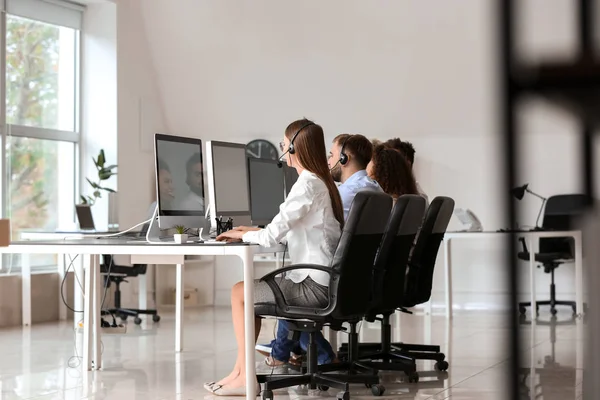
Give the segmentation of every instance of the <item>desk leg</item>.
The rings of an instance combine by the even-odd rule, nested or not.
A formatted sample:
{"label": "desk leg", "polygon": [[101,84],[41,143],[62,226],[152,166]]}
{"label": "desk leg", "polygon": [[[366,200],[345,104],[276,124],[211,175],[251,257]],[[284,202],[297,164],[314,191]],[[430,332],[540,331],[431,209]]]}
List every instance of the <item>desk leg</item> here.
{"label": "desk leg", "polygon": [[246,389],[246,398],[250,400],[255,400],[256,396],[256,386],[255,347],[255,325],[254,302],[254,274],[253,255],[250,247],[244,246],[240,255],[243,263],[244,279],[244,306],[245,328],[245,336],[246,380],[247,384]]}
{"label": "desk leg", "polygon": [[[79,310],[84,310],[84,291],[85,286],[82,286],[82,281],[85,282],[84,262],[85,262],[82,255],[79,259],[73,260],[68,255],[70,264],[72,262],[74,266],[74,310],[81,311]],[[76,331],[79,327],[79,322],[81,322],[81,313],[74,313],[74,328]]]}
{"label": "desk leg", "polygon": [[93,322],[93,331],[94,369],[102,369],[101,334],[101,312],[103,292],[102,278],[100,274],[100,255],[91,255],[91,272],[93,283],[92,287],[94,292],[92,292],[93,298],[92,314]]}
{"label": "desk leg", "polygon": [[[532,237],[527,238],[530,254],[529,264],[530,268],[530,293],[531,309],[532,321],[534,321],[537,317],[536,296],[535,292],[536,288],[535,283],[535,269],[536,271],[535,262],[535,253],[533,246],[534,241]],[[532,325],[532,331],[534,328]]]}
{"label": "desk leg", "polygon": [[580,317],[584,315],[584,303],[583,298],[584,293],[583,270],[582,238],[581,232],[577,232],[579,233],[574,237],[575,245],[575,279],[576,303],[577,313]]}
{"label": "desk leg", "polygon": [[62,283],[65,278],[66,270],[66,254],[57,254],[58,279],[58,287],[59,293],[58,300],[59,320],[62,321],[66,320],[67,316],[67,309],[65,305],[62,300]]}
{"label": "desk leg", "polygon": [[22,272],[22,326],[31,326],[31,273],[30,258],[29,254],[21,254]]}
{"label": "desk leg", "polygon": [[175,352],[181,352],[183,348],[183,332],[184,292],[183,282],[184,268],[184,264],[177,264],[176,269],[176,333]]}
{"label": "desk leg", "polygon": [[147,308],[147,273],[145,274],[138,275],[138,292],[139,290],[138,297],[138,308],[143,310]]}
{"label": "desk leg", "polygon": [[451,240],[452,239],[448,238],[443,241],[444,249],[444,254],[445,276],[446,280],[445,284],[446,306],[446,317],[451,320],[453,316],[452,281],[452,269]]}
{"label": "desk leg", "polygon": [[91,256],[86,256],[85,259],[86,267],[84,289],[84,324],[83,328],[84,332],[83,345],[83,364],[87,371],[92,370],[92,325],[92,300],[93,292],[92,288],[93,276],[93,272],[91,266]]}

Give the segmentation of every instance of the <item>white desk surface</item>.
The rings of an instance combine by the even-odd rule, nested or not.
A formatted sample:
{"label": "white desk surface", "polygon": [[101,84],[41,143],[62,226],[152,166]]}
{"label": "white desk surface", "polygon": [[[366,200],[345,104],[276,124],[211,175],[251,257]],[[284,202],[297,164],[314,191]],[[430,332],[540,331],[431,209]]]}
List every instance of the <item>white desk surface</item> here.
{"label": "white desk surface", "polygon": [[240,243],[207,244],[199,243],[188,243],[184,244],[168,243],[153,244],[142,241],[136,242],[128,238],[105,238],[101,239],[91,238],[60,240],[27,240],[11,242],[8,247],[0,247],[0,253],[56,254],[61,253],[96,254],[128,255],[135,254],[158,255],[215,255],[236,253],[242,248],[251,247],[254,253],[270,253],[283,251],[283,246],[268,248],[252,244]]}

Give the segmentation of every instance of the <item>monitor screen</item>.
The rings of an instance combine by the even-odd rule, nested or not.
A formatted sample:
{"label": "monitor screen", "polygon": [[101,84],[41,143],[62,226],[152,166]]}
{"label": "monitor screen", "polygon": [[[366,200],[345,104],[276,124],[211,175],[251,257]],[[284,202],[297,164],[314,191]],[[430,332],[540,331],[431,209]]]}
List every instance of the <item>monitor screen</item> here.
{"label": "monitor screen", "polygon": [[284,202],[284,172],[282,168],[278,168],[277,161],[264,159],[248,158],[248,169],[251,215],[252,224],[257,225],[267,225],[278,214],[280,205]]}
{"label": "monitor screen", "polygon": [[201,140],[160,134],[155,134],[155,143],[157,192],[159,216],[185,216],[204,215],[205,209],[205,203]]}
{"label": "monitor screen", "polygon": [[283,168],[285,180],[285,192],[286,196],[288,195],[291,190],[292,187],[297,180],[299,176],[295,168],[291,167],[288,166],[287,163],[283,163]]}
{"label": "monitor screen", "polygon": [[250,212],[250,202],[248,192],[248,180],[246,154],[245,145],[241,144],[210,141],[212,168],[208,171],[213,174],[212,179],[214,187],[214,207],[217,214],[222,215],[248,215]]}

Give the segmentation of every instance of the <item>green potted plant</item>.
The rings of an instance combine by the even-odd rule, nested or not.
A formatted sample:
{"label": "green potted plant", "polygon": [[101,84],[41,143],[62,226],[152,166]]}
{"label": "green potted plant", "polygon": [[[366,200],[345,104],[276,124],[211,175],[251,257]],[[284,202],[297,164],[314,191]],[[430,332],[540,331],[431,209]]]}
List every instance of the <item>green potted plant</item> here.
{"label": "green potted plant", "polygon": [[117,167],[117,165],[106,165],[106,158],[103,148],[95,159],[93,156],[92,159],[97,170],[97,179],[93,181],[89,178],[85,178],[92,188],[92,194],[86,196],[80,195],[81,203],[75,206],[77,208],[88,207],[88,208],[94,205],[98,198],[102,198],[102,191],[110,193],[116,193],[116,191],[110,188],[103,186],[103,183],[118,173],[114,171]]}
{"label": "green potted plant", "polygon": [[187,229],[182,225],[177,225],[172,228],[175,230],[174,239],[175,243],[181,244],[183,243],[187,243],[188,237],[186,233]]}

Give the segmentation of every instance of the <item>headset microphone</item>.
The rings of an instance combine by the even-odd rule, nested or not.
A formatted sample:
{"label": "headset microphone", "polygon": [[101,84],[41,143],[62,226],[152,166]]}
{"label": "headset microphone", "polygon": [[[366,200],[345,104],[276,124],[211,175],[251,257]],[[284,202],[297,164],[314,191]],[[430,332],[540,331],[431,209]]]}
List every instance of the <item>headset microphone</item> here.
{"label": "headset microphone", "polygon": [[286,152],[281,155],[277,161],[277,168],[282,168],[283,166],[283,156],[284,158],[286,154],[290,152],[289,148]]}
{"label": "headset microphone", "polygon": [[282,154],[277,163],[278,168],[282,168],[283,165],[282,160],[285,155],[289,153],[290,154],[295,154],[295,151],[294,142],[296,138],[302,130],[310,126],[316,124],[313,122],[308,122],[299,129],[292,137],[290,141],[290,144],[287,151]]}
{"label": "headset microphone", "polygon": [[330,169],[329,168],[330,172],[334,169],[336,168],[336,167],[340,162],[340,160],[338,160],[335,165],[331,168]]}

